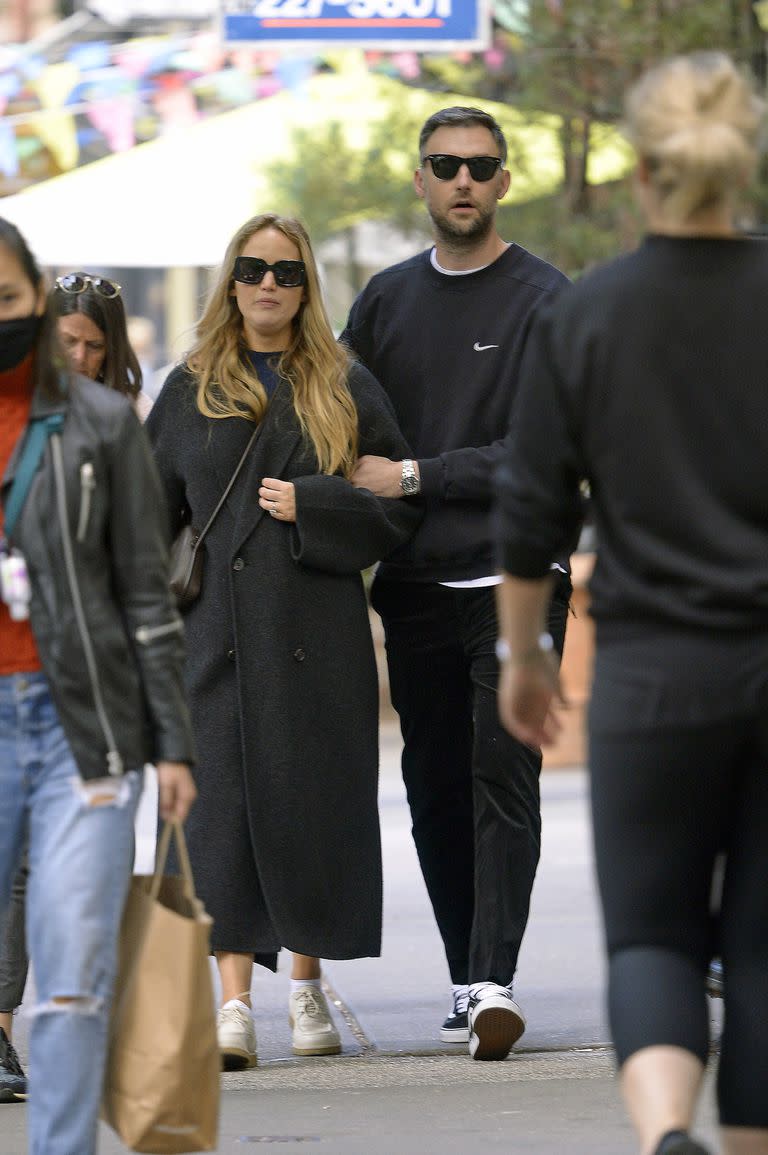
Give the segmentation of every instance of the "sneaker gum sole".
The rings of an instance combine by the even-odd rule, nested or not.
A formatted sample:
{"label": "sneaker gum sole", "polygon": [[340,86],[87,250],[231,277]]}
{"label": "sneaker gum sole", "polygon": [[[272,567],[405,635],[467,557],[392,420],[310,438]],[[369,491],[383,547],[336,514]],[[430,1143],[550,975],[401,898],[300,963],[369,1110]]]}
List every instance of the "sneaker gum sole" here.
{"label": "sneaker gum sole", "polygon": [[479,1043],[471,1055],[476,1060],[504,1060],[512,1047],[524,1033],[525,1023],[516,1012],[506,1009],[490,1008],[484,1010],[480,1009],[475,1013],[473,1024],[473,1032]]}
{"label": "sneaker gum sole", "polygon": [[220,1050],[222,1070],[227,1071],[234,1071],[252,1068],[257,1066],[257,1055],[240,1049],[232,1048]]}
{"label": "sneaker gum sole", "polygon": [[311,1056],[334,1055],[342,1053],[342,1047],[340,1043],[332,1043],[330,1044],[302,1047],[292,1046],[292,1053],[299,1056]]}

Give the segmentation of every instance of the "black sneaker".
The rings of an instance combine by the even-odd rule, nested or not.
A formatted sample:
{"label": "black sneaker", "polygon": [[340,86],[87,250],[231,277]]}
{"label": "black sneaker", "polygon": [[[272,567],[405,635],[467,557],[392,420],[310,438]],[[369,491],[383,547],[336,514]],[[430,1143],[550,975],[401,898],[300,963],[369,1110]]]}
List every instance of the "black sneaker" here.
{"label": "black sneaker", "polygon": [[693,1140],[686,1131],[676,1130],[665,1134],[660,1141],[654,1155],[710,1155],[709,1150]]}
{"label": "black sneaker", "polygon": [[521,1010],[514,1000],[508,988],[492,982],[470,984],[470,994],[468,1007],[469,1043],[469,1053],[475,1060],[503,1060],[524,1032],[526,1024]]}
{"label": "black sneaker", "polygon": [[27,1081],[15,1050],[4,1030],[0,1027],[0,1103],[10,1103],[27,1100]]}
{"label": "black sneaker", "polygon": [[453,994],[453,1009],[443,1023],[440,1032],[441,1040],[448,1043],[468,1043],[469,1037],[468,1016],[467,1012],[468,1002],[468,994],[465,990]]}

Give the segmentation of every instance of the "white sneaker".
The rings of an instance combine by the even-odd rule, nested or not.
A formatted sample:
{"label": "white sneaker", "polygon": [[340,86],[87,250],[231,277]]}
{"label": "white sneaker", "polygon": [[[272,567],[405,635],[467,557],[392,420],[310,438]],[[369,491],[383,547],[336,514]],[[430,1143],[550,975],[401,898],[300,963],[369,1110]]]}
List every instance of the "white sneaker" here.
{"label": "white sneaker", "polygon": [[468,1012],[469,1040],[469,1053],[475,1060],[504,1060],[515,1043],[522,1036],[526,1025],[522,1011],[515,1002],[508,988],[492,982],[470,984]]}
{"label": "white sneaker", "polygon": [[240,1001],[233,999],[222,1006],[217,1015],[217,1035],[223,1070],[238,1070],[257,1066],[257,1048],[255,1026],[250,1008]]}
{"label": "white sneaker", "polygon": [[341,1042],[339,1034],[332,1020],[326,997],[318,987],[308,985],[298,988],[289,995],[289,1022],[293,1029],[292,1050],[294,1054],[307,1056],[316,1055],[337,1054],[341,1052]]}

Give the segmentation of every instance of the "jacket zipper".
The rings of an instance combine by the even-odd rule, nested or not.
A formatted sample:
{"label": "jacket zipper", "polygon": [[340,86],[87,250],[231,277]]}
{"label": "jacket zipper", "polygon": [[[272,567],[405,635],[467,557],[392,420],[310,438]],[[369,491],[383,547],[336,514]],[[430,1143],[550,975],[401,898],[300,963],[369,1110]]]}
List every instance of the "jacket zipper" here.
{"label": "jacket zipper", "polygon": [[92,497],[96,485],[93,464],[89,460],[80,465],[80,492],[81,496],[79,516],[76,537],[77,543],[84,543],[91,511]]}
{"label": "jacket zipper", "polygon": [[123,761],[118,749],[105,707],[93,646],[88,627],[77,577],[66,505],[65,478],[60,434],[54,433],[50,438],[54,469],[57,509],[62,537],[65,567],[78,629],[82,642],[98,720],[107,746],[107,767],[109,775],[119,775],[123,773]]}
{"label": "jacket zipper", "polygon": [[144,625],[140,626],[135,630],[134,634],[136,641],[143,645],[147,645],[156,639],[174,633],[180,633],[183,628],[183,623],[181,619],[152,627]]}

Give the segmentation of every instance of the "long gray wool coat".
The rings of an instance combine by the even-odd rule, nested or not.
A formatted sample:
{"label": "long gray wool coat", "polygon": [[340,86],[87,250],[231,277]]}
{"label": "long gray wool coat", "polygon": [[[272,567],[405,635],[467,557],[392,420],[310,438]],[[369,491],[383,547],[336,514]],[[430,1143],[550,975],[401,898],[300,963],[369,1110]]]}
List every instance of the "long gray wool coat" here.
{"label": "long gray wool coat", "polygon": [[[371,956],[380,953],[382,885],[377,798],[378,760],[378,686],[361,571],[405,541],[421,517],[418,506],[409,500],[379,498],[338,476],[319,475],[314,452],[301,436],[287,384],[281,382],[271,401],[258,439],[206,539],[203,593],[185,615],[187,650],[186,673],[199,758],[194,772],[200,793],[186,827],[196,887],[214,921],[212,949],[248,953],[274,969],[280,947],[315,957],[336,958]],[[198,530],[205,524],[233,472],[254,426],[243,418],[207,419],[195,407],[195,379],[182,366],[172,371],[147,421],[176,534],[187,517]],[[383,391],[363,366],[352,366],[349,385],[359,412],[359,453],[401,459],[409,453]],[[295,525],[273,519],[258,505],[258,488],[264,476],[294,481],[298,516]]]}

